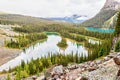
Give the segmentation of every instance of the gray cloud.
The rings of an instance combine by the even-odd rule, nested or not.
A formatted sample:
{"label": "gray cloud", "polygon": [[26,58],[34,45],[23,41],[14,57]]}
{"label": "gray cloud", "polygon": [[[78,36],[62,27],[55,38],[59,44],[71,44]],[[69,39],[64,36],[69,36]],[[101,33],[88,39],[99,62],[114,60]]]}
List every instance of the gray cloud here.
{"label": "gray cloud", "polygon": [[97,12],[101,9],[105,2],[105,0],[0,0],[0,11],[12,13],[14,13],[28,15],[34,16],[45,17],[49,17],[62,16],[66,16],[74,14],[78,14],[87,15],[90,17],[94,16]]}

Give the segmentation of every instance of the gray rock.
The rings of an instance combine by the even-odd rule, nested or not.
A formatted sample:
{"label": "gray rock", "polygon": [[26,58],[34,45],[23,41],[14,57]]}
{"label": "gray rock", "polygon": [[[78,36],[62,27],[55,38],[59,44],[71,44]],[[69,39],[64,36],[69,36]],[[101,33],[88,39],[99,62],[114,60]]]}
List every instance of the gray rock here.
{"label": "gray rock", "polygon": [[52,73],[53,74],[63,74],[64,70],[63,66],[61,65],[59,66],[57,66],[53,68]]}
{"label": "gray rock", "polygon": [[120,52],[116,54],[118,55],[116,56],[120,56]]}
{"label": "gray rock", "polygon": [[95,65],[94,61],[93,63],[92,61],[90,64],[91,67]]}
{"label": "gray rock", "polygon": [[102,62],[102,60],[98,60],[97,59],[96,64],[101,64]]}
{"label": "gray rock", "polygon": [[108,57],[104,57],[105,62],[106,61],[110,60],[110,58]]}

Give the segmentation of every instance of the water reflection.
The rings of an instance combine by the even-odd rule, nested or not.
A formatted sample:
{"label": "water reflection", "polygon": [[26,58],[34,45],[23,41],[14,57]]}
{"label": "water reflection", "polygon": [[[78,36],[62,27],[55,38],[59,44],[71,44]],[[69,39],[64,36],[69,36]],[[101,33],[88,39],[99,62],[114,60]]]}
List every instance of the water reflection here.
{"label": "water reflection", "polygon": [[58,47],[57,44],[57,43],[61,41],[61,37],[58,35],[49,35],[47,40],[46,40],[42,42],[37,43],[34,45],[29,47],[24,50],[23,51],[19,56],[12,60],[8,62],[1,66],[0,67],[0,71],[5,70],[3,69],[8,70],[10,66],[10,68],[12,68],[20,64],[22,59],[23,60],[26,62],[29,61],[33,58],[33,59],[37,59],[37,58],[46,56],[50,53],[57,53],[68,54],[72,53],[74,54],[78,53],[80,55],[87,55],[88,51],[81,45],[75,42],[68,40],[67,41],[68,46],[67,48],[63,50]]}

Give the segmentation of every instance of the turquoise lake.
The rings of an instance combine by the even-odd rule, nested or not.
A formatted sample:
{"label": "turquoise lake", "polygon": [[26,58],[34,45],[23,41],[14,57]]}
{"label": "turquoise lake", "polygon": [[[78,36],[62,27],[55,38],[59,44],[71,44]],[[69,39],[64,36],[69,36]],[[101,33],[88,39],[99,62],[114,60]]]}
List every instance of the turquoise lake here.
{"label": "turquoise lake", "polygon": [[92,31],[104,33],[112,33],[116,30],[112,29],[107,29],[97,28],[90,27],[86,28],[87,30]]}

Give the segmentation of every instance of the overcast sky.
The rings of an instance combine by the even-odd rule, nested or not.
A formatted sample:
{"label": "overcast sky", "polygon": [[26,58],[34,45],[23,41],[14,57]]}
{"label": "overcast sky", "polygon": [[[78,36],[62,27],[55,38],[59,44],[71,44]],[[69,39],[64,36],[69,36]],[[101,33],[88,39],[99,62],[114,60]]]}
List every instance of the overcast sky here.
{"label": "overcast sky", "polygon": [[99,11],[102,7],[104,4],[106,0],[0,0],[0,11],[11,13],[21,14],[33,16],[44,17],[54,17],[69,16],[73,14],[86,15],[89,17],[91,17],[95,15],[95,14],[99,12]]}

